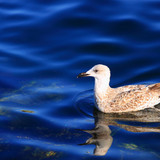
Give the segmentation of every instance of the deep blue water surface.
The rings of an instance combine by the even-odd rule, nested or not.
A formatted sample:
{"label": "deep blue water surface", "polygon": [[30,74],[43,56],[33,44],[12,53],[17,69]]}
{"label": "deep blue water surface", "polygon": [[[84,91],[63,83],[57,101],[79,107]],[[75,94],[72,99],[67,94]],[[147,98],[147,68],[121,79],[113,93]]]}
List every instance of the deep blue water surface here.
{"label": "deep blue water surface", "polygon": [[160,115],[157,111],[151,110],[130,114],[104,114],[100,113],[94,109],[93,90],[94,82],[92,78],[77,79],[76,76],[81,72],[86,71],[96,64],[104,64],[110,67],[112,75],[110,86],[115,87],[131,84],[152,83],[160,82],[160,0],[152,0],[72,0],[0,0],[0,160],[97,160],[105,159],[114,160],[156,160],[160,159]]}

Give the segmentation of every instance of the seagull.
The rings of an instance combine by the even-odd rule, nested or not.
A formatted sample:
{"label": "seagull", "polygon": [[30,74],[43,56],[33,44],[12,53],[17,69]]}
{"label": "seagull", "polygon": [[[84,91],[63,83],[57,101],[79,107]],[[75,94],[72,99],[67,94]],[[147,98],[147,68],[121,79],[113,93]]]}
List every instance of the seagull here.
{"label": "seagull", "polygon": [[77,78],[82,77],[86,77],[91,76],[89,77],[94,77],[95,81],[94,92],[95,102],[96,108],[102,112],[106,113],[121,112],[128,112],[142,110],[146,108],[152,108],[156,105],[160,103],[160,83],[157,83],[149,85],[129,85],[116,88],[111,88],[109,84],[110,80],[110,69],[106,66],[101,64],[97,64],[99,65],[96,65],[86,72],[80,73],[77,77]]}

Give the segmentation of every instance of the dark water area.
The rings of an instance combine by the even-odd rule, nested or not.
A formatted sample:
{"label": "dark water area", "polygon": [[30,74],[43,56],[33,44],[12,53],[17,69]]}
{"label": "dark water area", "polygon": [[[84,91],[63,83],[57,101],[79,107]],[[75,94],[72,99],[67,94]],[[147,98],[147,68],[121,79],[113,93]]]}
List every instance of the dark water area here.
{"label": "dark water area", "polygon": [[156,160],[160,159],[160,146],[159,142],[160,136],[160,113],[156,110],[146,110],[135,113],[119,114],[104,114],[97,111],[94,106],[93,91],[94,82],[92,78],[77,79],[76,76],[81,72],[86,71],[96,64],[104,64],[110,67],[112,76],[110,86],[115,87],[131,84],[139,84],[160,82],[160,1],[156,0],[144,0],[140,1],[136,0],[79,0],[75,1],[69,0],[34,0],[22,1],[18,0],[12,1],[1,0],[0,3],[0,160],[65,160],[69,159],[84,160],[99,160],[103,159],[118,160],[144,160]]}

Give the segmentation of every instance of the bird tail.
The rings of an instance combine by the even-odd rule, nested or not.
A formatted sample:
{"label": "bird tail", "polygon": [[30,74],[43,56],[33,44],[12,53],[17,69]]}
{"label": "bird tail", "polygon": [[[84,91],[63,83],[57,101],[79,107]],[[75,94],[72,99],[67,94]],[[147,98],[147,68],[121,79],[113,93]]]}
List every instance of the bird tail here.
{"label": "bird tail", "polygon": [[152,91],[160,91],[160,83],[155,83],[157,84],[151,85],[152,86],[148,88]]}

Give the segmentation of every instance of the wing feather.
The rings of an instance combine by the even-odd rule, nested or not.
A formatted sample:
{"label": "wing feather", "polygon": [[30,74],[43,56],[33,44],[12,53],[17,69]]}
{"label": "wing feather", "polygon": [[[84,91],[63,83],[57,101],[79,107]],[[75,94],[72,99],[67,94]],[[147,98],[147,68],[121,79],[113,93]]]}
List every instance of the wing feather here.
{"label": "wing feather", "polygon": [[148,90],[145,88],[141,88],[143,89],[135,89],[128,91],[120,93],[115,96],[115,98],[113,98],[110,104],[112,108],[114,111],[119,110],[127,111],[130,110],[135,110],[147,103],[148,100],[149,102],[149,95],[146,91]]}

